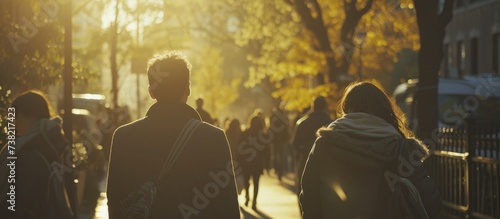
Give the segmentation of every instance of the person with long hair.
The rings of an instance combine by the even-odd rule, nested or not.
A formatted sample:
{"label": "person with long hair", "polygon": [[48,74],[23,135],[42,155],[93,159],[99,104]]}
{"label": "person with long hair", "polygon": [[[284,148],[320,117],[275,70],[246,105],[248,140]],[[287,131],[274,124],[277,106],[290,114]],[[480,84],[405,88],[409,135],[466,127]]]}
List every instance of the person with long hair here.
{"label": "person with long hair", "polygon": [[[250,198],[249,196],[250,178],[253,180],[253,191],[254,191],[252,203],[252,209],[257,210],[257,200],[259,189],[259,185],[260,177],[263,173],[264,167],[265,169],[266,157],[269,152],[269,145],[261,141],[266,134],[264,121],[260,116],[255,114],[250,118],[249,127],[242,133],[238,147],[237,161],[241,166],[244,179],[245,197],[246,198],[245,205],[248,206]],[[249,139],[255,139],[254,143]]]}
{"label": "person with long hair", "polygon": [[300,195],[303,218],[387,218],[392,209],[388,209],[391,194],[387,174],[397,162],[400,155],[412,165],[404,174],[414,184],[418,191],[429,218],[434,218],[439,215],[442,205],[442,200],[432,180],[428,175],[422,163],[429,155],[427,147],[422,144],[407,127],[402,112],[382,90],[368,82],[358,82],[348,86],[339,104],[338,109],[341,117],[330,124],[327,128],[323,128],[318,131],[318,137],[309,156],[302,178],[302,191]]}
{"label": "person with long hair", "polygon": [[[13,101],[12,106],[15,117],[14,123],[16,139],[14,144],[7,143],[0,152],[0,178],[5,179],[0,182],[0,187],[2,200],[0,214],[4,218],[70,218],[74,213],[69,204],[70,198],[74,198],[73,194],[69,188],[73,179],[71,175],[71,146],[64,138],[61,126],[62,120],[53,113],[49,102],[44,93],[32,90],[18,95]],[[6,194],[12,192],[15,185],[15,211],[9,210]],[[12,177],[12,171],[6,163],[15,163],[15,177],[13,181],[6,179]],[[12,155],[12,147],[15,147],[15,159],[9,159]],[[71,196],[62,195],[64,192]]]}
{"label": "person with long hair", "polygon": [[227,125],[225,131],[226,131],[226,135],[229,143],[233,159],[234,159],[237,152],[237,148],[242,132],[240,122],[238,119],[232,119]]}

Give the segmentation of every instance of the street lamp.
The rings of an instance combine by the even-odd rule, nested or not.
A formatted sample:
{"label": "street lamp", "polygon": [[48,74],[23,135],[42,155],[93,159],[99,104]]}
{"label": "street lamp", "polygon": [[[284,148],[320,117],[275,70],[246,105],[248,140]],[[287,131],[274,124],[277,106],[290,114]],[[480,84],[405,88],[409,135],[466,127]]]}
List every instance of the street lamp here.
{"label": "street lamp", "polygon": [[359,50],[359,55],[358,72],[358,80],[362,80],[362,49],[363,45],[366,40],[366,32],[359,30],[356,35],[355,41],[358,46]]}

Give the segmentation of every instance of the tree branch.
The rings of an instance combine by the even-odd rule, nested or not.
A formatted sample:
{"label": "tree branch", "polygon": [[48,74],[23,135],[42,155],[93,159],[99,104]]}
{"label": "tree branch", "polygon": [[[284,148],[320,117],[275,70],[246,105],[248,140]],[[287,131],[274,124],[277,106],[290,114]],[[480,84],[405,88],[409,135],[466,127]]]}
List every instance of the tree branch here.
{"label": "tree branch", "polygon": [[305,0],[296,0],[294,4],[295,7],[298,14],[299,14],[303,21],[307,29],[311,30],[309,31],[314,31],[315,27],[315,19],[313,18],[311,13],[305,2]]}
{"label": "tree branch", "polygon": [[360,10],[359,11],[360,14],[363,15],[367,13],[371,8],[373,4],[374,0],[368,0],[368,1],[365,6],[366,7],[364,7]]}

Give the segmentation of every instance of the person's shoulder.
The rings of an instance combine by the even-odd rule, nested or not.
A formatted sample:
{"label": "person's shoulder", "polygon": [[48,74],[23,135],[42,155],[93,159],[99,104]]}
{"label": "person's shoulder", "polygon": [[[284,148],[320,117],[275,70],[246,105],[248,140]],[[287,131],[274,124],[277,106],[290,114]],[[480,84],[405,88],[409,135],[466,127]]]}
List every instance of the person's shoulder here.
{"label": "person's shoulder", "polygon": [[430,155],[430,151],[428,147],[420,140],[415,138],[404,138],[400,140],[402,140],[404,145],[406,146],[404,153],[409,156],[415,156],[421,160],[423,161],[429,157]]}
{"label": "person's shoulder", "polygon": [[329,122],[328,123],[332,121],[329,115],[327,114],[329,113],[321,112],[319,113],[318,114],[318,118],[325,122]]}
{"label": "person's shoulder", "polygon": [[310,153],[321,156],[325,155],[330,154],[330,148],[334,147],[336,145],[333,145],[331,141],[329,141],[327,137],[323,136],[318,136],[314,142],[314,143],[312,146]]}
{"label": "person's shoulder", "polygon": [[133,133],[137,131],[138,130],[142,129],[145,124],[146,117],[143,118],[139,119],[123,125],[119,126],[115,131],[115,137],[118,133],[122,134]]}
{"label": "person's shoulder", "polygon": [[213,134],[217,135],[224,134],[224,130],[220,128],[206,122],[202,121],[199,122],[201,122],[197,129],[197,132],[200,134],[204,134],[209,135]]}
{"label": "person's shoulder", "polygon": [[201,114],[205,115],[209,115],[209,114],[206,110],[202,109],[196,109],[197,112],[201,115]]}
{"label": "person's shoulder", "polygon": [[307,114],[305,115],[298,120],[297,120],[296,124],[297,126],[301,126],[301,125],[305,124],[306,121],[310,120],[310,114]]}
{"label": "person's shoulder", "polygon": [[197,144],[207,145],[211,145],[214,147],[209,147],[213,149],[218,146],[227,144],[227,139],[225,134],[223,130],[217,127],[205,122],[201,122],[201,123],[197,128],[193,134],[194,142],[197,142]]}

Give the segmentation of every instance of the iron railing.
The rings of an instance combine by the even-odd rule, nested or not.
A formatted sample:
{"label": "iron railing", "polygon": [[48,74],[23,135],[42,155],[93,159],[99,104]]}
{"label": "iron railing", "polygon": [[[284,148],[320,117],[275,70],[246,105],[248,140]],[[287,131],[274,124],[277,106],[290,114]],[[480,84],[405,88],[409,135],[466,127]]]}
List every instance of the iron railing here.
{"label": "iron railing", "polygon": [[426,162],[427,169],[430,175],[434,180],[439,190],[444,202],[444,216],[450,218],[478,218],[483,219],[496,218],[500,218],[500,194],[499,190],[500,170],[500,124],[489,124],[472,120],[467,120],[466,124],[462,127],[458,128],[443,128],[439,130],[438,144],[433,154]]}

